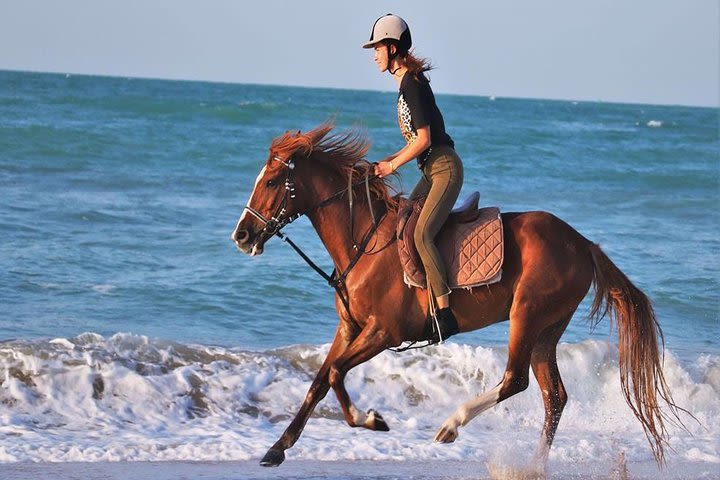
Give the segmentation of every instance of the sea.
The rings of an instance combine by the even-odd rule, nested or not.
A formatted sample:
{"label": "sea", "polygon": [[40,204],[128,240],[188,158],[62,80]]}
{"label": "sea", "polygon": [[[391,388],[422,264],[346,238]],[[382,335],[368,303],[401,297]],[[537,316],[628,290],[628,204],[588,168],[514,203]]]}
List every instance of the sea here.
{"label": "sea", "polygon": [[[243,465],[255,465],[285,429],[303,401],[313,377],[327,353],[337,322],[332,289],[283,242],[271,239],[262,255],[251,258],[240,253],[229,239],[267,156],[271,140],[289,130],[307,130],[332,119],[338,131],[358,130],[372,142],[367,160],[378,161],[403,146],[395,111],[396,91],[382,92],[0,71],[0,470],[26,465],[90,462],[237,462],[241,479]],[[718,108],[709,108],[437,94],[437,101],[465,166],[464,192],[481,191],[481,203],[507,211],[546,210],[560,217],[597,244],[651,299],[664,333],[664,373],[676,403],[688,411],[668,427],[670,447],[665,468],[657,469],[641,426],[623,400],[617,362],[617,335],[607,320],[591,329],[586,298],[560,341],[559,365],[569,397],[550,455],[549,470],[559,478],[613,478],[611,472],[636,478],[720,478],[720,118]],[[313,478],[344,478],[331,465],[344,465],[359,479],[365,465],[386,464],[400,470],[397,478],[471,478],[453,470],[466,461],[478,466],[477,478],[515,478],[501,473],[532,456],[543,424],[543,407],[537,383],[463,426],[454,445],[434,444],[434,433],[459,404],[499,383],[507,360],[507,322],[453,338],[443,345],[403,353],[385,352],[351,371],[345,383],[358,408],[379,410],[391,428],[390,433],[348,428],[332,391],[320,404],[277,474],[292,472],[293,465],[312,465]],[[332,263],[308,220],[300,219],[284,231],[323,268],[332,270]],[[409,193],[420,174],[410,163],[402,168],[397,188]]]}

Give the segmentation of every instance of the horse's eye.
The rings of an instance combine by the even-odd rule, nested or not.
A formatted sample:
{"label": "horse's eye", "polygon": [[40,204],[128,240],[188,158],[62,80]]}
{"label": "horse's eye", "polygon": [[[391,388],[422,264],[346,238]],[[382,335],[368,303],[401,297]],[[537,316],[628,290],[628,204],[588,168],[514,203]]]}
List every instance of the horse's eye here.
{"label": "horse's eye", "polygon": [[276,181],[271,179],[267,181],[267,186],[270,187],[274,187],[278,184],[277,183]]}

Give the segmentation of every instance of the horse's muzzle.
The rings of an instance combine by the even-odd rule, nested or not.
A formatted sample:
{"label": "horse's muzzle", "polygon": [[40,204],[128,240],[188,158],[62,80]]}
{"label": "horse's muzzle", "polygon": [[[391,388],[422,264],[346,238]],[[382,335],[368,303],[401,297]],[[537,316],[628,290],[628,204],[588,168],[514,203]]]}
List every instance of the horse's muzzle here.
{"label": "horse's muzzle", "polygon": [[257,235],[252,235],[250,231],[238,228],[232,233],[231,238],[236,246],[242,253],[252,256],[263,254],[263,245],[258,245],[258,242],[252,240]]}

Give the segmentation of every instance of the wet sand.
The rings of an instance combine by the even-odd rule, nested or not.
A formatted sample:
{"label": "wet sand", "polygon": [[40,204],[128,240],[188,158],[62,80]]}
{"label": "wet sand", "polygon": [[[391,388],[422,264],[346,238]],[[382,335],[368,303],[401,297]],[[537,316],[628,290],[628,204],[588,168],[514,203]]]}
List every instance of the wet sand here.
{"label": "wet sand", "polygon": [[[292,460],[276,468],[260,467],[256,461],[228,462],[108,462],[78,463],[20,463],[0,465],[0,477],[4,480],[37,480],[41,479],[64,480],[127,480],[131,479],[170,480],[184,479],[191,480],[255,480],[276,479],[299,480],[426,480],[476,480],[495,479],[516,480],[535,477],[525,477],[519,472],[490,473],[493,467],[481,462],[437,461],[433,462],[351,461],[322,461]],[[561,466],[563,471],[554,470],[551,464],[548,478],[562,480],[690,479],[720,477],[720,465],[714,472],[707,469],[707,465],[697,470],[685,469],[681,472],[659,472],[652,466],[631,465],[625,470],[609,466],[602,468],[577,465],[570,472],[567,465]]]}

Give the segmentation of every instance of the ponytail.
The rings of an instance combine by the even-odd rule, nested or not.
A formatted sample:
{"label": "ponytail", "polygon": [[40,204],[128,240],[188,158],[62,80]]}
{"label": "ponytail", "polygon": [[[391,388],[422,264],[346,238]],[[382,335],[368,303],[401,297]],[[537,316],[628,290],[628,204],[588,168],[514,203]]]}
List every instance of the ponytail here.
{"label": "ponytail", "polygon": [[[427,58],[415,56],[413,51],[404,50],[396,40],[384,40],[383,43],[388,49],[388,69],[391,61],[397,56],[402,59],[409,73],[413,75],[419,81],[429,82],[429,79],[426,77],[425,72],[432,70],[434,67]],[[397,53],[390,55],[390,45],[395,45]]]}
{"label": "ponytail", "polygon": [[409,72],[419,80],[429,82],[429,79],[425,76],[425,72],[432,70],[434,68],[428,59],[416,56],[411,52],[407,52],[403,57],[405,65]]}

